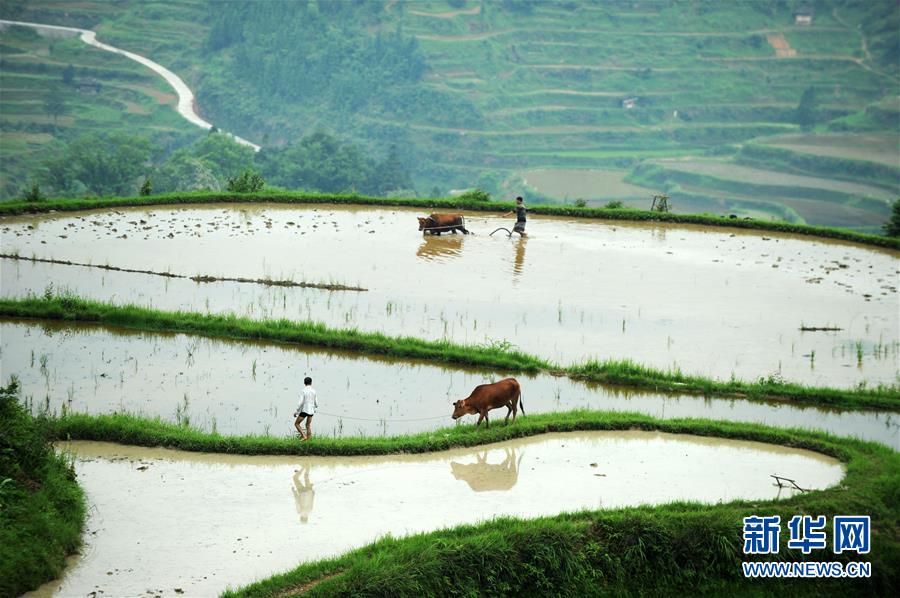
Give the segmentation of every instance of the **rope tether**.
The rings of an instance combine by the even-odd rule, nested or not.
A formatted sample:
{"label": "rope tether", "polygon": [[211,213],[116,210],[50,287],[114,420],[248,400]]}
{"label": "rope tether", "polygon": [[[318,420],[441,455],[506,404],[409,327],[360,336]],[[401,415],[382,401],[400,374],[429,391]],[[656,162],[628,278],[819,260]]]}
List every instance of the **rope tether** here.
{"label": "rope tether", "polygon": [[408,419],[384,418],[364,418],[333,414],[318,410],[317,409],[317,414],[321,414],[343,419],[363,421],[370,421],[379,422],[383,421],[388,422],[406,422],[425,421],[441,419],[447,419],[451,415],[444,415],[432,417]]}

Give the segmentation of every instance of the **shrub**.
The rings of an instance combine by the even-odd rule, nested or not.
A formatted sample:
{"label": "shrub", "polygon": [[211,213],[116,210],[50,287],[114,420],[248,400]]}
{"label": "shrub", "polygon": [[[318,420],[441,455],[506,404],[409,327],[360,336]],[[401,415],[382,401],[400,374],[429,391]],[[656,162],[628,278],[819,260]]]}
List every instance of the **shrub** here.
{"label": "shrub", "polygon": [[228,178],[227,190],[231,192],[244,193],[254,193],[260,191],[264,187],[265,182],[260,174],[250,169],[245,169],[237,178]]}
{"label": "shrub", "polygon": [[151,179],[147,176],[141,186],[139,194],[142,196],[150,196],[152,193],[152,186]]}
{"label": "shrub", "polygon": [[624,208],[624,205],[622,201],[616,200],[615,200],[608,202],[604,207],[607,209],[620,209]]}
{"label": "shrub", "polygon": [[46,198],[42,193],[38,184],[34,183],[29,190],[25,190],[24,197],[25,201],[34,202],[42,201]]}
{"label": "shrub", "polygon": [[487,202],[491,201],[491,194],[481,189],[476,188],[465,192],[459,195],[457,199],[471,201]]}
{"label": "shrub", "polygon": [[584,199],[578,198],[575,202],[575,206],[580,208],[584,208],[587,207],[587,201]]}
{"label": "shrub", "polygon": [[16,596],[58,576],[65,566],[65,557],[79,546],[85,511],[83,495],[76,482],[71,462],[56,454],[48,440],[44,419],[33,417],[18,399],[17,381],[12,379],[9,386],[0,389],[0,596]]}
{"label": "shrub", "polygon": [[883,226],[886,236],[896,237],[900,237],[900,197],[893,203],[891,218]]}

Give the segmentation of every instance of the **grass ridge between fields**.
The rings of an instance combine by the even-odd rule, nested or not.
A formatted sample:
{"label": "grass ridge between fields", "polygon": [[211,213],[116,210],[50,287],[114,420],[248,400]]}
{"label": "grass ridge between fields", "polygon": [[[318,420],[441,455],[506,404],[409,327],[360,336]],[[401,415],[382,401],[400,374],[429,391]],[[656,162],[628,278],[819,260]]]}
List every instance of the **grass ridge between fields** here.
{"label": "grass ridge between fields", "polygon": [[[113,197],[90,199],[52,199],[36,202],[16,201],[0,202],[0,217],[33,213],[63,212],[124,207],[145,207],[190,204],[240,203],[259,203],[268,202],[300,205],[333,204],[397,207],[415,207],[433,209],[456,209],[505,212],[513,208],[512,202],[477,201],[459,198],[394,198],[372,197],[353,194],[326,194],[286,191],[264,191],[253,194],[210,192],[178,193],[151,196]],[[866,245],[900,250],[900,238],[869,234],[844,229],[783,222],[731,218],[706,214],[686,214],[630,209],[593,208],[561,205],[536,205],[528,207],[531,214],[550,215],[603,220],[692,224],[725,228],[769,231],[843,240]]]}

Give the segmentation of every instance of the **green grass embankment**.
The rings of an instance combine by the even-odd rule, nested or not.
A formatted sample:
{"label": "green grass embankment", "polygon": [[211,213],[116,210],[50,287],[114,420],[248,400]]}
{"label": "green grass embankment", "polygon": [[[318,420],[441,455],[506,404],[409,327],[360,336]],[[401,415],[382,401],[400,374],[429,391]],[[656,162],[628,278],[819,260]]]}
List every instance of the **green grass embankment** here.
{"label": "green grass embankment", "polygon": [[533,373],[544,371],[593,382],[625,385],[646,390],[701,394],[707,396],[735,396],[751,399],[778,399],[795,403],[849,409],[872,409],[900,411],[900,389],[892,387],[842,389],[809,387],[768,378],[752,382],[737,380],[721,381],[683,374],[679,371],[663,371],[625,361],[589,361],[581,364],[562,366],[523,352],[488,346],[461,345],[447,341],[433,341],[407,337],[395,337],[373,332],[332,328],[320,323],[283,320],[255,320],[238,316],[165,311],[131,305],[117,305],[63,295],[17,299],[0,299],[0,317],[41,319],[99,324],[157,332],[172,332],[217,337],[289,343],[398,358],[427,360],[439,363],[477,367],[510,373]]}
{"label": "green grass embankment", "polygon": [[[113,197],[94,199],[53,199],[37,202],[13,201],[0,203],[0,216],[5,216],[56,211],[75,211],[124,207],[141,207],[190,204],[237,203],[331,204],[400,207],[414,207],[426,209],[450,209],[492,212],[505,212],[513,208],[512,202],[483,202],[463,199],[403,198],[391,198],[281,191],[265,191],[255,194],[213,192],[180,193],[142,197]],[[604,220],[661,222],[679,224],[687,224],[779,232],[842,240],[873,246],[900,249],[900,238],[868,234],[843,229],[773,221],[732,219],[708,214],[694,214],[666,213],[629,209],[583,208],[561,205],[535,205],[528,208],[531,214]]]}
{"label": "green grass embankment", "polygon": [[85,519],[84,495],[76,482],[71,464],[63,457],[55,454],[49,442],[44,420],[34,418],[19,402],[15,382],[0,390],[0,596],[16,596],[58,576],[65,565],[65,558],[81,544],[80,535]]}

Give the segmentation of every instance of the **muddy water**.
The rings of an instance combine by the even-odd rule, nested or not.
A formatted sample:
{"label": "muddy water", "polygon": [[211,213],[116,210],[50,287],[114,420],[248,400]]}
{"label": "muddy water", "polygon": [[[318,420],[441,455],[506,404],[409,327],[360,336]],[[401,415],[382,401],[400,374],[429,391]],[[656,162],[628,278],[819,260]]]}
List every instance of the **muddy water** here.
{"label": "muddy water", "polygon": [[36,595],[81,595],[102,591],[103,595],[175,594],[179,589],[188,595],[211,595],[293,567],[303,561],[321,559],[364,544],[386,534],[402,535],[506,516],[535,517],[570,511],[687,500],[711,503],[741,499],[769,500],[793,494],[774,485],[771,474],[794,478],[803,488],[820,489],[836,484],[844,474],[839,462],[812,452],[756,443],[644,432],[605,432],[550,435],[483,447],[418,456],[358,458],[243,457],[198,454],[97,443],[71,443],[61,447],[77,456],[76,469],[91,506],[83,555],[73,561],[61,580],[43,586]]}
{"label": "muddy water", "polygon": [[[13,373],[21,379],[22,397],[35,411],[104,413],[119,412],[140,413],[228,434],[270,434],[278,437],[292,433],[292,416],[304,375],[312,376],[319,394],[320,411],[315,420],[315,432],[328,436],[385,435],[424,431],[452,425],[450,402],[468,395],[476,385],[502,378],[502,374],[306,349],[286,345],[224,341],[184,335],[153,334],[99,327],[27,322],[5,322],[0,325],[0,379],[6,381]],[[900,418],[896,414],[872,412],[842,412],[742,400],[704,399],[694,396],[666,395],[598,385],[587,385],[563,377],[516,375],[522,385],[527,413],[586,409],[638,412],[662,418],[695,417],[821,430],[878,441],[900,450]],[[500,409],[491,416],[497,421],[506,414]],[[474,418],[463,418],[462,424],[474,423]]]}
{"label": "muddy water", "polygon": [[[898,254],[840,243],[773,235],[653,224],[603,223],[554,218],[530,218],[527,240],[485,234],[511,221],[474,213],[466,221],[480,235],[424,238],[417,231],[414,210],[263,205],[259,206],[159,208],[5,219],[1,222],[3,252],[195,275],[202,274],[335,282],[369,288],[367,293],[343,293],[304,289],[275,289],[225,283],[205,284],[73,267],[0,261],[4,296],[42,293],[48,282],[96,298],[174,308],[323,321],[332,325],[470,343],[509,342],[529,352],[566,363],[587,358],[630,358],[642,363],[720,378],[774,376],[813,384],[849,386],[861,383],[897,383],[899,358]],[[803,325],[839,327],[838,332],[800,332]]]}

